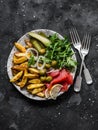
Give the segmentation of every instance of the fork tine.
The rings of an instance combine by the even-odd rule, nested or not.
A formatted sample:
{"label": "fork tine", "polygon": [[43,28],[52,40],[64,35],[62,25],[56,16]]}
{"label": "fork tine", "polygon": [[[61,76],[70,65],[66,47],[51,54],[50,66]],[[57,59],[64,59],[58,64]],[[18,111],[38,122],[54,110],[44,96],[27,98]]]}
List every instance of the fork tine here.
{"label": "fork tine", "polygon": [[85,37],[85,49],[87,49],[88,43],[88,34],[86,32]]}
{"label": "fork tine", "polygon": [[86,32],[85,39],[85,44],[84,42],[85,46],[84,48],[87,49],[88,43],[88,34]]}
{"label": "fork tine", "polygon": [[73,28],[74,31],[76,35],[77,41],[80,42],[79,34],[78,33],[76,29],[77,28]]}
{"label": "fork tine", "polygon": [[91,41],[91,37],[88,33],[88,40],[87,49],[89,50],[90,45]]}
{"label": "fork tine", "polygon": [[69,33],[70,31],[71,41],[72,39],[72,44],[75,44],[75,38],[73,32],[73,30],[71,28],[70,30]]}
{"label": "fork tine", "polygon": [[85,34],[87,35],[86,44],[86,49],[88,49],[89,39],[89,34]]}
{"label": "fork tine", "polygon": [[85,48],[86,39],[86,35],[84,35],[83,39],[81,45],[82,43],[82,47],[80,48]]}
{"label": "fork tine", "polygon": [[72,27],[74,28],[71,28],[69,32],[70,32],[71,39],[73,44],[75,45],[76,44],[79,42],[81,42],[77,31],[76,28]]}
{"label": "fork tine", "polygon": [[75,40],[75,43],[79,42],[78,41],[75,30],[76,29],[72,28],[73,35]]}
{"label": "fork tine", "polygon": [[91,39],[91,36],[90,35],[86,33],[83,38],[82,43],[82,49],[86,49],[89,50],[90,43]]}

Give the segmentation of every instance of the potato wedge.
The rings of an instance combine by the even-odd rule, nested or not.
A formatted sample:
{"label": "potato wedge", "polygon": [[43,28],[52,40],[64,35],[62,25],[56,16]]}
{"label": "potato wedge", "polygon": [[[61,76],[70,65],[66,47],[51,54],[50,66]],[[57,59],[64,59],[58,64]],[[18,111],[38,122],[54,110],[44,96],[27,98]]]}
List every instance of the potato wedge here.
{"label": "potato wedge", "polygon": [[12,73],[14,77],[19,71],[15,70],[11,68],[12,69]]}
{"label": "potato wedge", "polygon": [[43,84],[31,84],[27,86],[27,89],[31,89],[43,87],[45,85]]}
{"label": "potato wedge", "polygon": [[29,83],[37,84],[41,83],[41,80],[40,79],[32,79],[27,82]]}
{"label": "potato wedge", "polygon": [[46,97],[44,96],[46,95],[42,92],[38,92],[36,95],[42,98]]}
{"label": "potato wedge", "polygon": [[15,47],[21,52],[26,52],[26,50],[24,46],[19,43],[15,42]]}
{"label": "potato wedge", "polygon": [[20,57],[25,56],[27,54],[20,52],[15,52],[15,56]]}
{"label": "potato wedge", "polygon": [[30,52],[27,53],[17,52],[14,54],[16,57],[24,57],[22,56],[30,58],[31,54]]}
{"label": "potato wedge", "polygon": [[32,90],[31,94],[35,94],[34,95],[44,90],[45,88],[46,87],[42,87],[40,88],[36,88]]}
{"label": "potato wedge", "polygon": [[12,62],[13,60],[13,62],[19,58],[14,55],[13,58]]}
{"label": "potato wedge", "polygon": [[18,72],[11,80],[10,78],[10,82],[15,82],[19,79],[20,79],[23,73],[23,71]]}
{"label": "potato wedge", "polygon": [[27,74],[27,69],[25,69],[23,77],[21,81],[22,82],[20,82],[16,84],[20,86],[20,88],[23,88],[27,82],[27,77],[24,76]]}
{"label": "potato wedge", "polygon": [[26,49],[30,48],[27,44],[25,47]]}
{"label": "potato wedge", "polygon": [[13,61],[14,64],[19,64],[24,62],[27,61],[27,57],[23,57],[17,58],[14,56]]}
{"label": "potato wedge", "polygon": [[38,70],[34,68],[30,68],[28,69],[30,73],[34,74],[35,73],[39,74],[39,70]]}
{"label": "potato wedge", "polygon": [[26,45],[30,48],[33,46],[29,39],[25,39],[25,41]]}
{"label": "potato wedge", "polygon": [[28,78],[31,79],[39,77],[39,75],[37,74],[31,74],[29,73],[24,76]]}
{"label": "potato wedge", "polygon": [[24,70],[28,68],[25,64],[24,66],[18,65],[14,65],[14,67],[13,65],[11,69],[14,70],[18,70],[19,71]]}
{"label": "potato wedge", "polygon": [[19,65],[21,66],[28,66],[28,62],[24,62]]}

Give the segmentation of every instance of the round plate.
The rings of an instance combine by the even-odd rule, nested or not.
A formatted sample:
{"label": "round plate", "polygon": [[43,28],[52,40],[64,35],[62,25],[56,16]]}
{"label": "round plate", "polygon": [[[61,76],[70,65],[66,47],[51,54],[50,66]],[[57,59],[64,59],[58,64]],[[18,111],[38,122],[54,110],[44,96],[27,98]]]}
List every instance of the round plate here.
{"label": "round plate", "polygon": [[[15,47],[15,45],[12,49],[8,58],[7,65],[7,70],[9,78],[10,79],[13,77],[11,68],[13,65],[12,61],[14,53],[17,51]],[[43,98],[37,97],[39,96],[34,96],[28,92],[27,91],[24,87],[24,89],[20,89],[19,85],[18,87],[14,82],[13,84],[20,93],[29,98],[35,100],[48,100],[50,99]],[[34,30],[30,32],[42,32],[46,34],[47,36],[52,35],[56,33],[58,37],[58,38],[63,39],[63,36],[62,36],[58,33],[54,31],[46,29],[36,29],[38,30]],[[17,42],[22,43],[20,44],[25,45],[24,39],[28,39],[29,37],[28,33],[27,33],[21,37]],[[72,74],[74,79],[75,76],[76,70],[76,69],[75,67],[75,70]],[[76,62],[77,61],[76,58],[75,54],[74,53],[73,58]],[[61,92],[57,95],[59,96],[65,92]],[[70,88],[70,85],[69,86]]]}

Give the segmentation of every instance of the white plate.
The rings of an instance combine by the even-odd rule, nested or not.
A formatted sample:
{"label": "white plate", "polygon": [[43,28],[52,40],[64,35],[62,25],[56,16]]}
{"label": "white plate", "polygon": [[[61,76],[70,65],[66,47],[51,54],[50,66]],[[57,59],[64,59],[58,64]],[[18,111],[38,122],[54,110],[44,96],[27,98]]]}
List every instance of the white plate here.
{"label": "white plate", "polygon": [[[13,65],[12,61],[14,53],[16,52],[16,50],[15,45],[12,49],[8,58],[7,65],[7,70],[9,78],[10,79],[13,77],[11,68]],[[24,87],[24,89],[20,89],[20,87],[13,83],[13,84],[19,92],[23,94],[25,96],[31,99],[36,100],[49,100],[45,98],[39,98],[41,97],[31,95],[28,91],[27,93],[27,91]],[[56,33],[57,33],[58,38],[63,39],[63,36],[62,36],[58,33],[54,31],[46,29],[39,29],[31,31],[34,32],[42,32],[46,34],[47,36],[52,35]],[[25,45],[24,39],[28,39],[29,37],[28,33],[27,33],[21,37],[17,42],[22,43],[20,44]],[[75,78],[76,69],[75,67],[75,70],[72,74],[74,79],[74,76]],[[74,53],[73,58],[76,62],[77,61],[76,58],[76,57]],[[57,95],[59,96],[64,93],[62,92],[61,92]],[[70,85],[69,86],[70,88]]]}

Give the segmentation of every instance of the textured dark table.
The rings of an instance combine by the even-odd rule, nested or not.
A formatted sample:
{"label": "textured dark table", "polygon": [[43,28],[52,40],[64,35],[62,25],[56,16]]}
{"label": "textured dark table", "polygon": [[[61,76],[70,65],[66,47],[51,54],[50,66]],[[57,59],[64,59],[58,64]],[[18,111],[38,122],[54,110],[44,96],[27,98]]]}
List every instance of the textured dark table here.
{"label": "textured dark table", "polygon": [[[97,130],[98,128],[98,0],[56,0],[0,0],[0,130]],[[55,101],[39,102],[28,99],[19,93],[9,81],[7,74],[6,67],[8,56],[13,46],[13,43],[19,39],[25,33],[34,29],[43,28],[51,29],[58,32],[63,35],[69,35],[68,29],[73,25],[76,26],[82,39],[84,32],[88,32],[92,34],[92,42],[89,54],[86,59],[86,63],[91,73],[93,80],[93,84],[88,86],[83,78],[82,88],[81,92],[77,94],[73,92],[73,85],[68,93],[62,95]],[[77,57],[77,58],[79,62],[79,57]]]}

